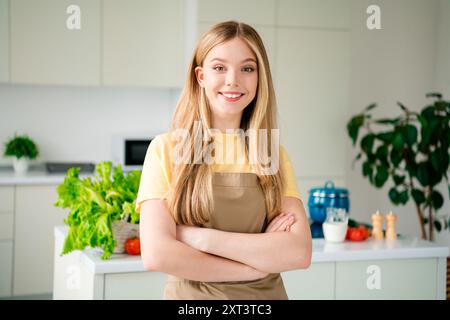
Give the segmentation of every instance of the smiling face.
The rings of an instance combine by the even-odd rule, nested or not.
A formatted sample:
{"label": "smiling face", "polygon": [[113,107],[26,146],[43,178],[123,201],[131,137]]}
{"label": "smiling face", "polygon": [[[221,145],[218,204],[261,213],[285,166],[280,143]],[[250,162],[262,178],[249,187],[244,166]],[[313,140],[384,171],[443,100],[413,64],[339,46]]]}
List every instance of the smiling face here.
{"label": "smiling face", "polygon": [[258,83],[258,76],[257,61],[255,55],[242,38],[236,38],[218,45],[211,49],[205,58],[203,65],[195,68],[196,77],[200,86],[204,88],[207,98],[211,107],[212,117],[212,127],[223,130],[227,128],[239,128],[241,118],[243,111],[255,97]]}

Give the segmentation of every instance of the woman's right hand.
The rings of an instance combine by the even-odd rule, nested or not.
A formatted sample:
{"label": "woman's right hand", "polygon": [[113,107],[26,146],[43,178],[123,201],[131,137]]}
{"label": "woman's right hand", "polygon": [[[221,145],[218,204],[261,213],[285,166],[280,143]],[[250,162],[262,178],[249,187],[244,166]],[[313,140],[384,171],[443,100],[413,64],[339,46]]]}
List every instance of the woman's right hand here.
{"label": "woman's right hand", "polygon": [[286,231],[290,231],[290,226],[295,223],[295,218],[293,214],[287,213],[282,212],[271,221],[267,227],[265,231],[265,233],[271,232]]}

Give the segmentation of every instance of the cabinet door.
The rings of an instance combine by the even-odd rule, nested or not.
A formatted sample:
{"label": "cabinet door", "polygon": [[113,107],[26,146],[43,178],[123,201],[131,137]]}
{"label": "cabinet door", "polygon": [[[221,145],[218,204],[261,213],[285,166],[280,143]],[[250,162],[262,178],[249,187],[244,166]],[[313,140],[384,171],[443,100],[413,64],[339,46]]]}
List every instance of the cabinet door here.
{"label": "cabinet door", "polygon": [[335,280],[335,266],[333,262],[329,263],[313,263],[307,270],[295,270],[282,273],[282,276],[285,288],[288,295],[289,299],[293,300],[300,299],[298,300],[311,299],[334,299],[335,294],[334,290]]}
{"label": "cabinet door", "polygon": [[350,60],[349,32],[340,31],[288,28],[279,27],[277,31],[276,74],[275,89],[277,94],[279,115],[279,126],[281,130],[281,141],[288,151],[297,175],[319,176],[326,177],[344,176],[345,163],[346,129],[347,113],[349,102],[348,95]]}
{"label": "cabinet door", "polygon": [[9,0],[0,0],[0,82],[9,82]]}
{"label": "cabinet door", "polygon": [[212,22],[214,23],[229,20],[235,20],[239,22],[243,22],[249,24],[255,24],[272,26],[275,24],[276,0],[229,0],[225,2],[218,0],[199,0],[198,7],[198,20],[201,22]]}
{"label": "cabinet door", "polygon": [[12,282],[12,275],[13,245],[12,241],[0,241],[0,297],[6,297],[11,296]]}
{"label": "cabinet door", "polygon": [[167,276],[164,274],[157,272],[140,272],[136,273],[129,273],[107,274],[105,276],[105,287],[104,300],[129,299],[162,300]]}
{"label": "cabinet door", "polygon": [[115,0],[109,0],[103,2],[103,84],[108,85],[128,85],[162,87],[182,87],[186,70],[184,66],[184,5],[182,0],[133,0],[129,1]]}
{"label": "cabinet door", "polygon": [[[15,83],[50,84],[93,85],[99,85],[100,79],[100,0],[43,0],[37,1],[15,0],[10,2],[11,10],[11,81]],[[67,12],[67,8],[73,4],[80,8],[80,28],[71,30],[67,25],[67,20],[72,21],[70,17],[75,17],[71,11]]]}
{"label": "cabinet door", "polygon": [[346,262],[336,262],[336,299],[436,299],[437,281],[437,259],[433,258],[425,259],[407,259],[368,261]]}
{"label": "cabinet door", "polygon": [[15,243],[14,250],[14,276],[13,295],[22,295],[46,293],[52,292],[53,271],[54,229],[55,225],[62,225],[63,221],[67,214],[64,210],[53,205],[57,198],[56,185],[47,186],[36,186],[16,186],[16,211],[15,230],[14,239]]}
{"label": "cabinet door", "polygon": [[327,28],[350,28],[350,0],[319,0],[278,0],[277,14],[276,19],[277,25],[282,26],[289,26]]}

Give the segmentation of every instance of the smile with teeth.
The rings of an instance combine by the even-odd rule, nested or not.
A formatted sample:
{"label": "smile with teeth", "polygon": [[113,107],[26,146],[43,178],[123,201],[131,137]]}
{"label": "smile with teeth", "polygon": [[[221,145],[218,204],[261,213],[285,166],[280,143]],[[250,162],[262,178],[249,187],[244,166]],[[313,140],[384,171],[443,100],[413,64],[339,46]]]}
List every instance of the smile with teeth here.
{"label": "smile with teeth", "polygon": [[224,98],[225,100],[233,102],[238,100],[245,94],[239,93],[234,94],[228,93],[224,93],[220,92],[220,93]]}

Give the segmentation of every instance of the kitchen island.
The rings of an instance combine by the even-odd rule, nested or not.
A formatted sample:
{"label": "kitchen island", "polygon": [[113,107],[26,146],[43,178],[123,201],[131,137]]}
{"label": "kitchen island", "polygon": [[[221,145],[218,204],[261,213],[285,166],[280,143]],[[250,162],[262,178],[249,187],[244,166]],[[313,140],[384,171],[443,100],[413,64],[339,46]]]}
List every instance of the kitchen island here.
{"label": "kitchen island", "polygon": [[[415,238],[401,237],[395,241],[377,240],[369,240],[362,242],[329,243],[322,239],[313,239],[312,265],[306,270],[297,270],[281,273],[290,299],[445,299],[446,281],[446,259],[449,254],[449,248]],[[166,275],[158,272],[149,272],[144,269],[140,256],[131,256],[124,254],[113,254],[109,260],[101,260],[101,252],[96,249],[88,249],[61,256],[63,243],[68,230],[66,226],[57,226],[55,230],[54,290],[53,299],[162,299]]]}

